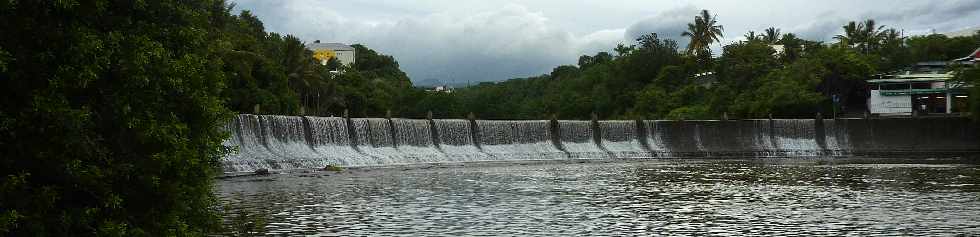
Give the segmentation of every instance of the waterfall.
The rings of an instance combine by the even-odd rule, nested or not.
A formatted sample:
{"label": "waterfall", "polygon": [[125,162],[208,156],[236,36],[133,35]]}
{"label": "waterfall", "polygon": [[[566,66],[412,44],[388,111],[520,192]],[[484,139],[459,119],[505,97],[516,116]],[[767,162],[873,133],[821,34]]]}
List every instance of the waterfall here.
{"label": "waterfall", "polygon": [[846,127],[840,125],[836,120],[830,119],[826,119],[822,121],[824,127],[825,141],[825,145],[824,149],[831,155],[839,156],[847,154],[851,149],[848,140],[847,133],[845,129]]}
{"label": "waterfall", "polygon": [[374,162],[370,165],[401,164],[408,162],[402,158],[405,156],[396,148],[391,133],[391,128],[388,119],[376,118],[356,118],[350,120],[354,128],[355,137],[357,144],[357,149],[367,155],[374,158]]}
{"label": "waterfall", "polygon": [[428,120],[410,119],[392,119],[396,133],[398,148],[407,160],[402,163],[421,163],[446,162],[446,157],[436,146],[432,136],[431,126]]}
{"label": "waterfall", "polygon": [[489,154],[493,160],[536,160],[559,159],[567,158],[567,154],[557,148],[551,139],[551,134],[549,126],[549,121],[544,120],[522,121],[495,121],[479,120],[477,122],[481,147],[483,151]]}
{"label": "waterfall", "polygon": [[278,167],[271,167],[275,169],[295,169],[309,167],[323,167],[325,164],[320,155],[314,150],[307,138],[305,125],[302,117],[290,116],[264,115],[259,117],[262,127],[263,137],[268,148],[271,152],[277,154],[278,158],[275,163]]}
{"label": "waterfall", "polygon": [[360,118],[356,119],[242,114],[222,128],[231,135],[222,143],[229,151],[220,164],[225,172],[251,172],[259,169],[278,170],[321,168],[327,165],[354,166],[367,166],[453,162],[490,161],[673,157],[804,157],[889,154],[916,152],[971,154],[980,151],[980,143],[973,122],[967,119],[933,118],[905,119],[776,119],[721,121],[642,121],[642,125],[634,121],[551,121],[542,120],[524,121],[386,119],[376,118]]}
{"label": "waterfall", "polygon": [[470,120],[454,119],[440,119],[434,121],[441,149],[447,157],[447,161],[482,161],[489,160],[490,156],[479,149],[474,142]]}
{"label": "waterfall", "polygon": [[561,145],[570,156],[570,157],[575,159],[592,158],[609,158],[610,154],[594,142],[594,135],[591,121],[559,121],[558,123],[560,130]]}
{"label": "waterfall", "polygon": [[[378,164],[374,159],[359,152],[354,147],[354,145],[350,139],[346,119],[335,117],[306,117],[309,121],[311,131],[312,143],[313,149],[324,158],[327,164],[346,166],[360,166]],[[318,167],[324,167],[325,165],[317,166]]]}
{"label": "waterfall", "polygon": [[748,124],[741,127],[746,128],[745,132],[747,132],[746,137],[751,139],[750,150],[754,151],[755,155],[758,156],[769,157],[778,155],[777,148],[773,141],[772,133],[769,120],[761,119],[755,120],[744,120],[743,122]]}
{"label": "waterfall", "polygon": [[660,157],[673,157],[674,155],[670,148],[666,144],[665,140],[666,129],[664,129],[664,121],[654,120],[650,120],[648,121],[643,121],[647,130],[647,143],[649,146],[650,150],[655,156]]}
{"label": "waterfall", "polygon": [[699,151],[703,153],[707,157],[715,157],[738,156],[745,155],[746,148],[749,145],[742,142],[745,140],[740,132],[739,123],[735,121],[727,121],[707,120],[705,121],[693,121],[697,126],[697,135],[696,137]]}
{"label": "waterfall", "polygon": [[233,134],[232,138],[226,141],[225,143],[238,146],[231,149],[236,150],[230,155],[225,157],[223,163],[228,172],[250,171],[258,169],[276,169],[280,168],[276,161],[281,157],[271,152],[266,145],[263,136],[261,120],[259,116],[253,115],[239,115],[234,121],[231,127],[236,128],[237,132]]}
{"label": "waterfall", "polygon": [[816,132],[813,120],[789,119],[776,119],[772,120],[773,126],[772,132],[774,133],[775,140],[773,141],[776,146],[778,151],[782,153],[778,156],[814,156],[822,154],[824,149],[817,143]]}
{"label": "waterfall", "polygon": [[618,158],[649,158],[654,156],[644,147],[637,132],[636,121],[600,121],[599,125],[601,133],[601,143],[604,148]]}

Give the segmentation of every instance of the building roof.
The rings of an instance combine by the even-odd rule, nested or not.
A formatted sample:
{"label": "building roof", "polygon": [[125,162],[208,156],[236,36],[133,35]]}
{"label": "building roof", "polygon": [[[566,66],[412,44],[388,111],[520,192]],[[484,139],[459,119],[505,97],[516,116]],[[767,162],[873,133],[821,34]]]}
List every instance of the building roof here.
{"label": "building roof", "polygon": [[325,49],[333,50],[334,51],[352,51],[356,50],[352,47],[348,45],[340,43],[312,43],[307,45],[308,48],[312,50]]}
{"label": "building roof", "polygon": [[977,48],[972,54],[968,56],[963,58],[955,59],[954,61],[964,62],[969,61],[974,61],[972,62],[980,61],[980,48]]}

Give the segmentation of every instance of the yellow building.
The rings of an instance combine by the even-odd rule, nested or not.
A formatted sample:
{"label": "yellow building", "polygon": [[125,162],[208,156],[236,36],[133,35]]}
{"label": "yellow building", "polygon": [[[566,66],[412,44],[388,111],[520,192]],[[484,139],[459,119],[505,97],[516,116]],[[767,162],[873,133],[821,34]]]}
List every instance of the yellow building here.
{"label": "yellow building", "polygon": [[321,43],[318,39],[311,44],[308,44],[307,47],[314,52],[314,58],[321,62],[322,65],[326,65],[331,58],[337,58],[342,65],[351,66],[355,63],[356,56],[354,48],[348,45],[339,43]]}

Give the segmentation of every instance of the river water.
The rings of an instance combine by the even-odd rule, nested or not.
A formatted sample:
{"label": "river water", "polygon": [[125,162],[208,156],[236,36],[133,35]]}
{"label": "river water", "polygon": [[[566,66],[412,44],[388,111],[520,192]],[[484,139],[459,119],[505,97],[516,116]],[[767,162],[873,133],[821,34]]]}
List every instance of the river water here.
{"label": "river water", "polygon": [[239,228],[235,216],[249,212],[262,223],[261,233],[269,235],[358,236],[399,235],[443,236],[632,236],[667,235],[671,236],[822,235],[888,236],[980,234],[980,166],[972,159],[890,159],[824,158],[814,159],[787,158],[782,159],[709,160],[653,159],[639,161],[605,160],[542,162],[461,163],[350,169],[339,172],[291,173],[257,177],[242,177],[219,180],[215,186],[230,229]]}

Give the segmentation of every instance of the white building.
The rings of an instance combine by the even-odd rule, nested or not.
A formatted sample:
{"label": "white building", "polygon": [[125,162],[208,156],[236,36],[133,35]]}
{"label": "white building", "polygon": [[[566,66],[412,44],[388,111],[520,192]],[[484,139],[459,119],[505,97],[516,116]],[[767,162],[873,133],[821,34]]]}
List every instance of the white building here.
{"label": "white building", "polygon": [[314,52],[314,58],[320,61],[322,65],[326,65],[331,58],[337,58],[342,65],[347,66],[351,66],[355,63],[356,55],[355,49],[349,45],[338,43],[321,43],[318,39],[311,44],[308,44],[307,47]]}
{"label": "white building", "polygon": [[926,114],[931,113],[946,113],[963,112],[968,101],[968,92],[963,84],[950,80],[955,76],[953,72],[947,70],[948,66],[954,64],[973,65],[980,60],[980,49],[978,49],[969,56],[947,62],[922,62],[907,70],[890,75],[886,75],[876,79],[868,80],[870,96],[868,100],[868,109],[871,114],[884,116],[897,115],[910,115],[914,113]]}

